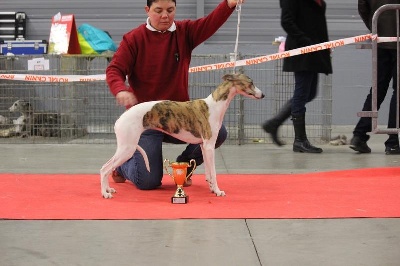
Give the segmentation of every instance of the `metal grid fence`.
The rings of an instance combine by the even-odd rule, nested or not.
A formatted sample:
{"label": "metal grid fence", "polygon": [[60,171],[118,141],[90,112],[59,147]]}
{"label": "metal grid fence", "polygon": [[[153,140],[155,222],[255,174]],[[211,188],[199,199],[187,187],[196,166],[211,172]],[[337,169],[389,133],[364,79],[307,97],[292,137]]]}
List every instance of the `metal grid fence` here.
{"label": "metal grid fence", "polygon": [[[0,87],[0,143],[115,143],[113,128],[115,121],[125,109],[116,105],[115,100],[104,81],[60,83],[49,83],[1,80]],[[272,143],[269,137],[259,126],[266,120],[275,115],[283,104],[293,95],[293,74],[282,72],[281,60],[271,62],[243,67],[236,70],[246,74],[254,80],[255,85],[263,91],[266,96],[263,100],[248,99],[238,96],[233,100],[225,115],[224,123],[230,133],[226,144]],[[81,55],[69,56],[43,55],[44,58],[49,60],[49,70],[27,71],[28,60],[36,58],[32,56],[20,56],[12,57],[0,56],[0,75],[5,74],[71,75],[86,75],[103,74],[110,60],[107,56],[86,56]],[[332,81],[331,76],[320,75],[319,96],[312,102],[307,105],[307,133],[310,140],[314,143],[324,143],[330,140],[331,132],[332,96]],[[196,72],[189,75],[190,94],[193,99],[204,98],[210,94],[219,84],[223,75],[233,70],[231,68],[206,72]],[[10,112],[9,107],[19,99],[29,103],[31,113],[34,118],[27,122],[22,132],[16,132],[15,128],[18,124],[17,119],[22,116],[20,112]],[[197,66],[230,61],[230,54],[225,55],[194,55],[192,59],[192,66]],[[291,142],[294,135],[290,119],[282,127],[280,134],[284,141]],[[260,55],[239,55],[240,59],[251,58]]]}

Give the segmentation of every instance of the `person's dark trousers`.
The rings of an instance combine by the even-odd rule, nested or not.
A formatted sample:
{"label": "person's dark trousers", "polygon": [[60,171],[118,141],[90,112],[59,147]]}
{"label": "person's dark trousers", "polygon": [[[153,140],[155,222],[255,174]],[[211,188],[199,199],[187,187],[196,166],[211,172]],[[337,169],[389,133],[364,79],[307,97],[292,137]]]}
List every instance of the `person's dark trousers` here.
{"label": "person's dark trousers", "polygon": [[[386,49],[378,48],[377,53],[378,53],[377,72],[377,109],[379,110],[381,105],[385,98],[391,81],[393,78],[393,94],[390,102],[388,122],[388,128],[396,128],[397,88],[397,51],[392,49]],[[364,142],[368,141],[370,136],[366,134],[372,130],[372,122],[371,118],[365,117],[361,117],[358,122],[352,134]],[[372,87],[364,103],[362,111],[372,111]],[[392,147],[399,144],[398,135],[396,134],[390,134],[388,139],[385,143],[385,146]]]}
{"label": "person's dark trousers", "polygon": [[316,97],[317,93],[318,77],[318,73],[306,71],[302,71],[300,72],[294,72],[295,82],[295,87],[293,96],[291,100],[292,105],[291,108],[291,114],[297,116],[304,115],[306,112],[306,104],[311,101]]}

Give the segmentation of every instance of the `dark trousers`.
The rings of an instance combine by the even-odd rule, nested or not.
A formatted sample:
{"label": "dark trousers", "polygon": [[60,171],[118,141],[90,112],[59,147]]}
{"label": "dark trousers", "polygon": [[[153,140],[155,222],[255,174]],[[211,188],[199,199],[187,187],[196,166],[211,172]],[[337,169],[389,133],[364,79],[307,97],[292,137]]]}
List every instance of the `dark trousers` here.
{"label": "dark trousers", "polygon": [[292,105],[291,110],[292,115],[297,116],[303,115],[306,113],[306,109],[305,105],[316,97],[317,93],[318,77],[318,73],[305,71],[299,72],[294,72],[295,82],[295,87],[293,96],[291,100]]}
{"label": "dark trousers", "polygon": [[[393,78],[393,93],[390,102],[388,122],[388,128],[396,128],[396,118],[397,114],[396,110],[397,106],[397,51],[392,49],[384,49],[378,48],[377,53],[378,58],[377,67],[377,108],[379,109],[386,96],[390,82]],[[368,141],[369,137],[368,132],[371,132],[372,128],[372,119],[368,117],[361,117],[352,134],[359,137],[362,141]],[[392,146],[399,145],[398,134],[389,134],[389,139],[385,142],[385,146],[392,147]],[[372,111],[372,87],[364,103],[363,111]]]}

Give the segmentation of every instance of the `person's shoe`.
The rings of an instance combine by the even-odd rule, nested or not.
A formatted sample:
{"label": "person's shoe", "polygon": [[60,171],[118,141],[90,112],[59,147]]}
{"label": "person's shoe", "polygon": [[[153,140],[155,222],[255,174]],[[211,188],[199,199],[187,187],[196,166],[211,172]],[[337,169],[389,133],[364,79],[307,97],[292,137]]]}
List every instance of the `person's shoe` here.
{"label": "person's shoe", "polygon": [[185,182],[183,186],[186,187],[188,187],[192,185],[192,181],[191,177],[188,177]]}
{"label": "person's shoe", "polygon": [[126,180],[123,176],[122,177],[116,169],[112,171],[112,175],[111,175],[113,180],[114,180],[115,183],[124,183]]}
{"label": "person's shoe", "polygon": [[308,139],[303,140],[299,140],[295,139],[293,146],[293,150],[294,152],[309,153],[322,153],[323,151],[322,149],[314,146],[308,141]]}
{"label": "person's shoe", "polygon": [[360,153],[371,153],[371,150],[367,144],[367,142],[360,139],[359,137],[355,136],[351,139],[350,146],[350,148]]}
{"label": "person's shoe", "polygon": [[267,133],[269,133],[273,141],[276,145],[281,146],[285,144],[285,143],[281,141],[278,137],[278,129],[280,125],[280,124],[275,123],[273,120],[269,120],[265,122],[262,125],[263,130]]}
{"label": "person's shoe", "polygon": [[192,184],[192,180],[191,178],[193,173],[196,168],[196,166],[189,166],[187,169],[187,177],[185,182],[183,186],[186,187],[191,186]]}
{"label": "person's shoe", "polygon": [[393,155],[400,154],[400,149],[399,145],[397,145],[390,147],[386,147],[385,152],[386,155]]}

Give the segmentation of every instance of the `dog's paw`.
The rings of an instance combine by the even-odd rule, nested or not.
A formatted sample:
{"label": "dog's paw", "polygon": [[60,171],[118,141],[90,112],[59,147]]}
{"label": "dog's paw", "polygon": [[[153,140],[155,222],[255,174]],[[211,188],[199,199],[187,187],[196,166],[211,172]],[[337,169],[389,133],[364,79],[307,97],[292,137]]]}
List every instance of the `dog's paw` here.
{"label": "dog's paw", "polygon": [[226,195],[224,191],[219,191],[221,190],[215,192],[216,196],[225,196]]}
{"label": "dog's paw", "polygon": [[117,191],[113,188],[109,187],[107,190],[107,192],[112,193],[116,193]]}
{"label": "dog's paw", "polygon": [[225,196],[226,195],[224,191],[219,190],[219,188],[215,189],[212,189],[211,192],[213,193],[217,196]]}
{"label": "dog's paw", "polygon": [[103,198],[108,199],[112,198],[113,197],[111,193],[104,193],[102,194]]}
{"label": "dog's paw", "polygon": [[112,193],[116,193],[116,190],[113,188],[107,188],[105,192],[102,192],[102,194],[103,198],[107,198],[105,199],[111,198],[113,197]]}

